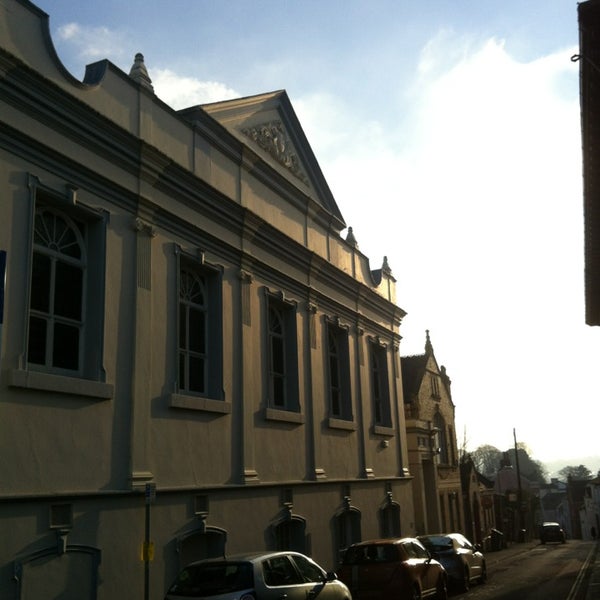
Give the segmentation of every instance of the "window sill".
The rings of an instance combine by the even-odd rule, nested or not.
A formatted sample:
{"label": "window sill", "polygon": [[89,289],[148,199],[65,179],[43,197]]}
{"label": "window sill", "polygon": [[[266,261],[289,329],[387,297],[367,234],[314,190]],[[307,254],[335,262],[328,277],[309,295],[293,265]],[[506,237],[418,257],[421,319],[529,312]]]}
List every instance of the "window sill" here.
{"label": "window sill", "polygon": [[378,425],[374,425],[372,429],[372,433],[378,435],[380,435],[388,437],[392,437],[395,435],[395,431],[393,427],[390,427]]}
{"label": "window sill", "polygon": [[14,369],[9,371],[9,379],[8,384],[12,387],[44,391],[49,392],[57,392],[70,395],[79,396],[101,400],[105,400],[112,399],[114,395],[114,385],[103,382],[95,381],[75,377],[71,377],[27,370]]}
{"label": "window sill", "polygon": [[174,393],[169,395],[169,405],[171,408],[202,411],[206,412],[224,414],[228,414],[232,411],[231,403],[223,400],[217,400],[194,396],[181,394],[176,394]]}
{"label": "window sill", "polygon": [[267,420],[291,423],[296,424],[304,424],[305,420],[303,413],[289,411],[280,409],[266,408],[265,413],[265,419]]}
{"label": "window sill", "polygon": [[355,422],[351,420],[345,420],[337,418],[328,418],[327,422],[327,426],[332,429],[339,429],[349,431],[356,431],[357,427]]}

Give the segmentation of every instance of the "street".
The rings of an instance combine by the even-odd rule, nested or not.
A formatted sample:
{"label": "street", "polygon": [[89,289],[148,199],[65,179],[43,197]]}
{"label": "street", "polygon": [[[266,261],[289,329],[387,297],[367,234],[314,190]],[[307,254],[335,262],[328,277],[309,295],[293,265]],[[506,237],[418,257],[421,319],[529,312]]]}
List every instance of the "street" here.
{"label": "street", "polygon": [[451,598],[475,600],[584,600],[586,590],[586,567],[594,549],[594,543],[577,540],[571,540],[564,544],[554,544],[540,545],[499,561],[494,561],[494,553],[490,553],[486,556],[488,564],[488,580],[485,584],[473,586],[469,592],[462,594],[452,593]]}

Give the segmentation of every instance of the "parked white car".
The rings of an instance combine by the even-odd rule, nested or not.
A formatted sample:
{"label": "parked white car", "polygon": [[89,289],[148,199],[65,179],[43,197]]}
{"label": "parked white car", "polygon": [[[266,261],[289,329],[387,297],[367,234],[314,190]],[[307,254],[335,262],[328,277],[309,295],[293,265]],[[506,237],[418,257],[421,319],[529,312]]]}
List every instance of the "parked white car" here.
{"label": "parked white car", "polygon": [[283,598],[290,600],[304,600],[317,597],[321,600],[352,600],[348,589],[332,571],[328,573],[310,558],[295,552],[265,552],[247,555],[240,555],[224,558],[208,559],[192,563],[181,571],[165,596],[165,600],[279,600]]}
{"label": "parked white car", "polygon": [[418,536],[418,538],[431,554],[435,558],[442,564],[448,575],[449,582],[456,585],[463,591],[468,591],[472,582],[484,583],[487,577],[486,562],[479,546],[473,544],[460,533],[439,534]]}

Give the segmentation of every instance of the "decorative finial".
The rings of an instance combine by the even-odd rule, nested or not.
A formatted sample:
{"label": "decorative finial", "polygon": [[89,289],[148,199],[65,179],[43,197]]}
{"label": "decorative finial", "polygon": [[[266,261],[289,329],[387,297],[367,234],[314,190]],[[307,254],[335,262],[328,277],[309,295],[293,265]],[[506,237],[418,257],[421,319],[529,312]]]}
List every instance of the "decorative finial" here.
{"label": "decorative finial", "polygon": [[388,257],[384,255],[382,267],[382,271],[387,274],[391,274],[391,269],[388,262]]}
{"label": "decorative finial", "polygon": [[353,228],[349,226],[348,231],[346,238],[346,242],[350,244],[353,247],[357,248],[358,244],[353,232]]}
{"label": "decorative finial", "polygon": [[428,353],[432,353],[433,351],[428,328],[426,331],[426,338],[425,351]]}
{"label": "decorative finial", "polygon": [[146,67],[144,63],[144,57],[140,52],[135,55],[134,63],[131,68],[129,75],[131,78],[142,86],[150,90],[154,92],[151,80],[148,74]]}

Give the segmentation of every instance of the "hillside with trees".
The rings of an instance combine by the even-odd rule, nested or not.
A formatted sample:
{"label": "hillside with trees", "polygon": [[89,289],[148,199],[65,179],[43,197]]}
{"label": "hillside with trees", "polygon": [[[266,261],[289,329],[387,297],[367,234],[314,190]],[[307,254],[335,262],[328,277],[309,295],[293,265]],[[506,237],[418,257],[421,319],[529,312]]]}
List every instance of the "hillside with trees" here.
{"label": "hillside with trees", "polygon": [[542,484],[547,481],[548,474],[546,469],[541,462],[530,457],[527,449],[524,444],[517,445],[517,452],[515,455],[515,448],[510,448],[504,452],[493,446],[484,444],[469,454],[478,472],[490,479],[494,480],[499,469],[504,455],[508,457],[512,466],[516,467],[518,457],[518,463],[521,476],[532,482],[536,482]]}

